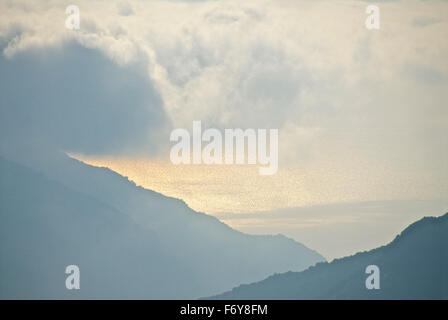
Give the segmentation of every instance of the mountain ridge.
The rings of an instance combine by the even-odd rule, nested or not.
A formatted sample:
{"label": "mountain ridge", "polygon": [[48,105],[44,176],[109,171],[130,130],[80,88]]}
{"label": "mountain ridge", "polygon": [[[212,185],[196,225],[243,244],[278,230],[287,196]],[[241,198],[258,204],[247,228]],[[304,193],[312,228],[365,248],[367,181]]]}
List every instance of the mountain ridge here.
{"label": "mountain ridge", "polygon": [[[328,262],[321,262],[301,272],[289,272],[273,275],[261,281],[249,284],[243,284],[219,295],[202,299],[448,299],[448,213],[438,217],[425,217],[411,224],[398,235],[388,244],[369,251],[364,251]],[[364,273],[366,268],[370,264],[379,265],[382,285],[379,290],[367,290],[364,282],[368,275]],[[420,249],[418,258],[415,254],[416,249]]]}

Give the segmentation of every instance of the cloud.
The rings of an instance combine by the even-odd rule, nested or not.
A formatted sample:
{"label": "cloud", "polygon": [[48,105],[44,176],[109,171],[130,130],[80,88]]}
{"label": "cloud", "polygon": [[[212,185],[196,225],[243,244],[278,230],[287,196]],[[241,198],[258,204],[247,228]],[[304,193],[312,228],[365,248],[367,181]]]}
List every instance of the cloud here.
{"label": "cloud", "polygon": [[425,27],[439,22],[439,20],[431,17],[419,16],[414,18],[413,18],[411,22],[411,25],[415,27]]}
{"label": "cloud", "polygon": [[446,76],[442,73],[435,69],[430,66],[426,66],[422,64],[418,63],[409,63],[403,68],[404,72],[410,79],[414,79],[419,82],[423,85],[430,85],[437,84],[445,82],[447,80]]}
{"label": "cloud", "polygon": [[40,143],[51,145],[63,150],[88,154],[105,154],[114,155],[138,153],[154,154],[160,142],[157,134],[168,124],[160,97],[140,65],[119,66],[97,50],[85,48],[75,41],[67,41],[55,46],[30,49],[16,54],[10,58],[0,57],[0,91],[1,101],[0,105],[2,142],[15,143],[25,142],[31,139]]}
{"label": "cloud", "polygon": [[119,15],[124,16],[129,16],[134,14],[133,8],[132,7],[129,2],[125,1],[121,1],[117,3],[117,8]]}
{"label": "cloud", "polygon": [[[393,170],[402,170],[404,161],[417,170],[447,171],[442,163],[448,156],[448,146],[440,140],[440,135],[447,134],[448,114],[446,107],[448,66],[446,62],[448,43],[444,41],[448,20],[445,3],[437,1],[381,2],[381,30],[369,31],[364,27],[366,2],[354,1],[339,3],[332,1],[230,1],[197,2],[129,1],[134,15],[125,17],[117,6],[101,2],[79,1],[82,29],[74,33],[64,28],[65,7],[57,2],[47,2],[39,5],[27,2],[2,3],[0,32],[5,55],[9,57],[40,47],[51,50],[68,39],[74,39],[83,47],[98,51],[123,70],[134,64],[143,73],[149,88],[158,92],[160,108],[174,127],[190,128],[192,120],[201,120],[206,125],[220,128],[243,127],[278,127],[280,131],[280,163],[309,164],[330,161],[347,170],[369,160],[372,167],[380,163]],[[425,28],[415,28],[416,21]]]}

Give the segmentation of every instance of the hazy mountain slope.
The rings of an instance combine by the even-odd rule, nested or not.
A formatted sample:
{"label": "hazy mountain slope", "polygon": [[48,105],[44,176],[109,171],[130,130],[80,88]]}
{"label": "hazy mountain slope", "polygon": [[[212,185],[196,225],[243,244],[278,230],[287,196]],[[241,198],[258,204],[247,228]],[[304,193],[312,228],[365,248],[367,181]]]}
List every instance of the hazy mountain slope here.
{"label": "hazy mountain slope", "polygon": [[[370,251],[364,252],[328,263],[320,263],[302,272],[291,272],[273,275],[263,281],[247,285],[242,285],[230,291],[214,297],[216,299],[448,299],[448,213],[440,217],[426,217],[408,227],[388,245]],[[368,276],[365,272],[365,268],[372,264],[380,267],[380,290],[366,290],[365,281]]]}
{"label": "hazy mountain slope", "polygon": [[[192,211],[183,202],[137,187],[131,182],[108,169],[92,167],[61,155],[53,155],[35,162],[35,169],[30,169],[3,159],[0,162],[1,187],[0,191],[1,229],[1,297],[33,298],[46,297],[191,298],[218,293],[242,282],[255,281],[275,272],[303,269],[323,259],[320,255],[302,245],[282,236],[251,236],[235,231],[212,217]],[[82,290],[75,294],[66,292],[64,285],[64,267],[70,264],[77,264],[81,267],[82,279]]]}
{"label": "hazy mountain slope", "polygon": [[[189,293],[188,285],[196,285],[190,278],[191,272],[186,269],[177,268],[179,261],[163,253],[163,245],[153,233],[140,227],[125,215],[111,207],[92,198],[67,188],[28,169],[0,159],[0,298],[114,298],[174,296],[169,286],[173,284],[182,282],[186,287],[176,288],[181,296]],[[71,264],[77,264],[81,270],[81,291],[68,291],[65,287],[65,267]]]}

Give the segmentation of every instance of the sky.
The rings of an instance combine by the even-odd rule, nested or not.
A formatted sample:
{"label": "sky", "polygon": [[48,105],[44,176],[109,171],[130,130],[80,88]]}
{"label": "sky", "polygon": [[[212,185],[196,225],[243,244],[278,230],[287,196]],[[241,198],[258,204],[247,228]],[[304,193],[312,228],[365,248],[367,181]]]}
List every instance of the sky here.
{"label": "sky", "polygon": [[[448,3],[444,1],[375,1],[380,9],[380,30],[367,30],[364,25],[368,1],[233,1],[74,1],[80,10],[80,30],[65,29],[67,3],[58,1],[0,1],[0,37],[3,102],[15,101],[15,92],[27,92],[20,99],[34,104],[32,125],[17,109],[2,125],[1,134],[10,138],[10,145],[31,137],[37,143],[49,143],[90,164],[109,167],[145,187],[183,200],[194,209],[214,215],[238,230],[254,233],[283,233],[332,258],[375,247],[389,241],[408,224],[424,215],[441,215],[448,210],[448,109],[446,104],[448,93]],[[186,165],[174,167],[169,160],[169,133],[175,128],[191,129],[193,120],[201,120],[205,128],[277,128],[279,132],[279,170],[274,176],[259,176],[257,166]]]}

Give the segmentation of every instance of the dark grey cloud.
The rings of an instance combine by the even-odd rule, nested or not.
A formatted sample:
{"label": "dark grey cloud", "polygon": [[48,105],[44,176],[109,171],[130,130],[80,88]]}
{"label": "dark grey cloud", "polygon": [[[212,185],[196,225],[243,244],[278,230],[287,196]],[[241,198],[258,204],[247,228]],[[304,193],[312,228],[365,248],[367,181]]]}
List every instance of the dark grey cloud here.
{"label": "dark grey cloud", "polygon": [[73,41],[58,46],[35,49],[15,54],[12,58],[0,57],[0,122],[1,146],[26,143],[30,141],[72,152],[100,155],[116,155],[134,153],[154,154],[159,146],[159,135],[167,126],[167,119],[163,110],[162,101],[146,74],[146,68],[142,65],[119,66],[97,50],[86,48]]}

